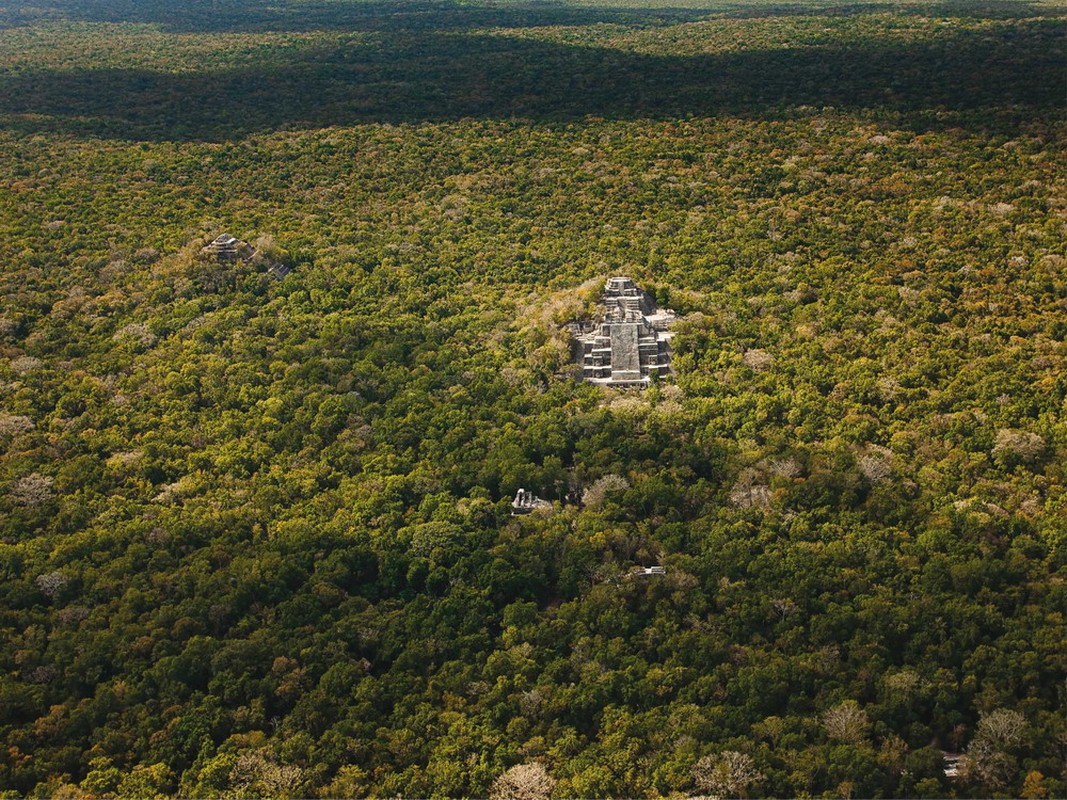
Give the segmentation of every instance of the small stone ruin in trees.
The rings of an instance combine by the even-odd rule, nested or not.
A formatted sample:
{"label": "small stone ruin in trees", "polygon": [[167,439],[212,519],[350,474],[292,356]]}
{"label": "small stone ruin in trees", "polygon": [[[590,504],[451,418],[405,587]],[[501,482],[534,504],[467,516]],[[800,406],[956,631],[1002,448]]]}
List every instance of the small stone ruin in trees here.
{"label": "small stone ruin in trees", "polygon": [[201,253],[205,259],[222,263],[235,264],[239,262],[252,262],[254,266],[265,266],[268,273],[273,277],[280,280],[291,272],[290,267],[272,258],[266,253],[257,249],[250,244],[227,233],[222,233],[202,248]]}
{"label": "small stone ruin in trees", "polygon": [[251,245],[227,233],[222,233],[202,248],[202,253],[206,256],[217,261],[234,263],[240,260],[249,260],[255,252]]}
{"label": "small stone ruin in trees", "polygon": [[669,325],[675,320],[673,311],[657,309],[655,302],[628,277],[619,276],[608,279],[599,303],[599,312],[596,319],[572,323],[571,330],[576,344],[575,353],[581,364],[583,378],[594,384],[617,387],[646,387],[654,376],[670,375]]}
{"label": "small stone ruin in trees", "polygon": [[634,567],[631,573],[634,577],[646,577],[666,574],[665,567],[659,565],[644,567]]}
{"label": "small stone ruin in trees", "polygon": [[512,503],[512,515],[521,515],[530,513],[536,509],[540,508],[545,509],[551,508],[551,503],[536,496],[534,493],[523,488],[519,488]]}

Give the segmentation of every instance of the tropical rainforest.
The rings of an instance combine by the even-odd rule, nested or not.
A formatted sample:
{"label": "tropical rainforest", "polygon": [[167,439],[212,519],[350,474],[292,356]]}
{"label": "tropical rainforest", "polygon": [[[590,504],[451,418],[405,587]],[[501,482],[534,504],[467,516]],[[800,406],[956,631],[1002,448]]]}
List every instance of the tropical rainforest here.
{"label": "tropical rainforest", "polygon": [[[0,9],[0,797],[1062,797],[1067,795],[1067,491],[1067,159],[1067,5],[1063,1],[535,0],[38,0]],[[565,323],[589,315],[608,276],[627,275],[676,314],[672,375],[640,392],[582,383]],[[253,244],[257,259],[205,259],[202,245],[223,232]],[[519,487],[552,503],[525,516],[509,513]]]}

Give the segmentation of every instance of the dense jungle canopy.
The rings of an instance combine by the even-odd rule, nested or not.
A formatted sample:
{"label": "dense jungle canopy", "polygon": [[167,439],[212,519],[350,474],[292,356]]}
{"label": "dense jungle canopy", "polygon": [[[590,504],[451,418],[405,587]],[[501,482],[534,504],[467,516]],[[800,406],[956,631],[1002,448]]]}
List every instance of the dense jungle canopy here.
{"label": "dense jungle canopy", "polygon": [[[1067,180],[1064,115],[1067,3],[1018,0],[963,2],[636,0],[592,2],[35,0],[0,12],[0,797],[666,797],[671,796],[1062,797],[1066,794],[1067,426]],[[673,376],[643,391],[603,389],[578,381],[564,324],[589,312],[606,276],[627,274],[677,314]],[[200,246],[223,231],[253,244],[264,258],[228,263],[203,258]],[[546,512],[511,517],[510,498],[522,486],[553,502]],[[958,776],[946,775],[943,751],[961,754]],[[267,259],[293,268],[282,280],[266,272]],[[653,564],[666,574],[636,578],[631,570]]]}

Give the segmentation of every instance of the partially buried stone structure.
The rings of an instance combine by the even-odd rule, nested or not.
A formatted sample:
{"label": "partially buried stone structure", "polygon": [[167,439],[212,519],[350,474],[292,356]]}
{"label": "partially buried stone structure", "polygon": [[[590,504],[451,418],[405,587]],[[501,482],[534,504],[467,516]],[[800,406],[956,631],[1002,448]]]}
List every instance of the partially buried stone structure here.
{"label": "partially buried stone structure", "polygon": [[246,260],[254,254],[253,248],[247,243],[227,233],[223,233],[202,248],[202,253],[206,256],[219,261],[234,262],[240,260]]}
{"label": "partially buried stone structure", "polygon": [[223,233],[201,248],[202,257],[207,260],[234,265],[238,262],[250,262],[256,266],[266,265],[266,272],[279,281],[291,272],[291,267],[279,261],[274,260],[255,248],[250,244],[227,233]]}
{"label": "partially buried stone structure", "polygon": [[653,300],[627,277],[613,277],[608,280],[600,301],[601,311],[597,320],[575,323],[572,328],[576,344],[576,355],[580,357],[584,379],[596,384],[620,387],[642,387],[647,385],[653,376],[670,375],[669,325],[674,319],[673,311],[657,309]]}
{"label": "partially buried stone structure", "polygon": [[512,516],[527,514],[537,509],[547,509],[551,508],[551,503],[536,496],[534,493],[523,488],[519,488],[512,503]]}

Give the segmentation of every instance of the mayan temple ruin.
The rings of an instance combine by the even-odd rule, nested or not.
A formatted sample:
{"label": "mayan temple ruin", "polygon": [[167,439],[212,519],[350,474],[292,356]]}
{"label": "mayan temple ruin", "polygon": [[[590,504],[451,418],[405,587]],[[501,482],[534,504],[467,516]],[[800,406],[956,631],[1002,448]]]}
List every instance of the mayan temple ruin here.
{"label": "mayan temple ruin", "polygon": [[221,262],[235,262],[239,260],[248,260],[254,253],[253,248],[247,243],[227,233],[222,233],[200,250],[204,256]]}
{"label": "mayan temple ruin", "polygon": [[576,343],[576,355],[580,358],[584,379],[596,384],[617,387],[646,387],[653,376],[670,375],[669,326],[675,317],[672,311],[657,309],[653,300],[627,277],[611,277],[607,282],[601,299],[598,319],[574,324],[572,328]]}
{"label": "mayan temple ruin", "polygon": [[292,271],[292,267],[268,255],[262,250],[258,250],[250,244],[227,233],[222,233],[201,248],[201,254],[204,259],[225,264],[235,264],[239,262],[249,262],[258,267],[266,266],[266,272],[276,279],[281,280]]}

